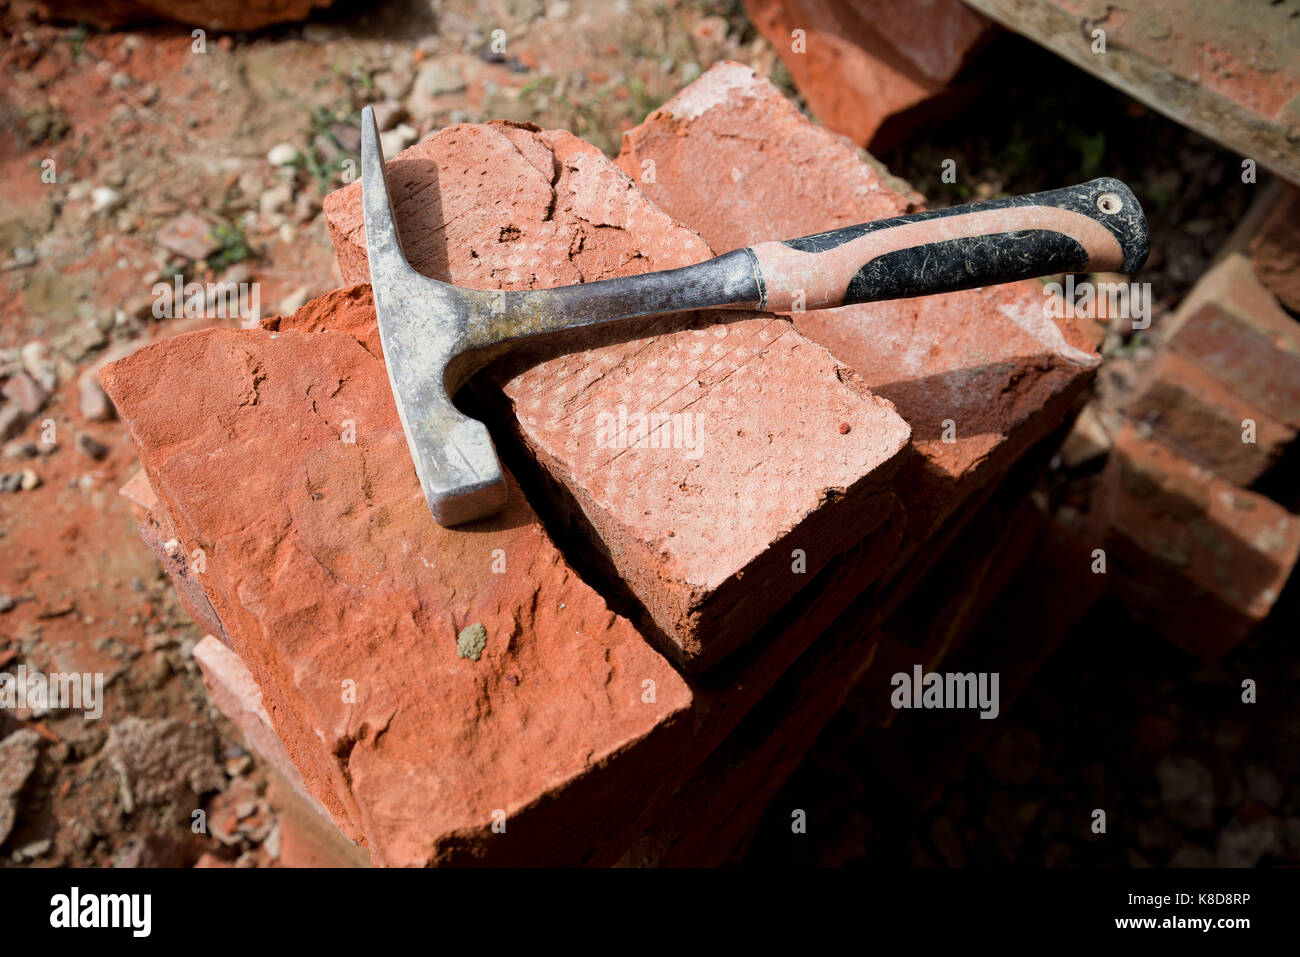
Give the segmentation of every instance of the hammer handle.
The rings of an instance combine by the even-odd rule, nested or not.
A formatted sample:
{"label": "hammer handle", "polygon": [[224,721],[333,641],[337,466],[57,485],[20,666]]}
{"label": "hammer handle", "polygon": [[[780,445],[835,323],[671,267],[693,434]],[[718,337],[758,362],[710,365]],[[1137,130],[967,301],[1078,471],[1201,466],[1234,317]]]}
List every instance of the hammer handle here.
{"label": "hammer handle", "polygon": [[1133,272],[1145,261],[1148,247],[1147,227],[1139,204],[1128,187],[1116,179],[1102,178],[1074,187],[930,211],[846,227],[793,240],[766,242],[749,248],[759,288],[759,308],[782,312],[808,310],[951,291],[1063,272]]}
{"label": "hammer handle", "polygon": [[946,292],[1064,272],[1136,272],[1148,255],[1148,229],[1139,203],[1127,186],[1114,178],[1101,178],[1073,187],[923,212],[846,227],[796,239],[760,243],[685,267],[551,289],[488,294],[499,304],[494,315],[529,315],[529,324],[504,328],[489,317],[474,325],[472,347],[503,346],[534,334],[682,310],[728,308],[794,312]]}

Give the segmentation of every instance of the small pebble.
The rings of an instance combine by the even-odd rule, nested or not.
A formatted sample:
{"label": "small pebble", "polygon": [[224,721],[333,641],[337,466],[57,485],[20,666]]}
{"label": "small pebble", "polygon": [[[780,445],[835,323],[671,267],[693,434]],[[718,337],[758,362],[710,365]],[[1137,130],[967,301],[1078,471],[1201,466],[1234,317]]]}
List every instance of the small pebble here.
{"label": "small pebble", "polygon": [[291,144],[283,142],[273,147],[267,154],[267,160],[271,165],[279,167],[286,166],[294,162],[299,152],[297,148]]}
{"label": "small pebble", "polygon": [[19,860],[28,860],[38,858],[48,852],[52,844],[51,839],[44,839],[30,843],[15,851],[14,857]]}
{"label": "small pebble", "polygon": [[97,187],[92,190],[90,195],[93,212],[106,214],[114,212],[122,207],[126,201],[122,194],[110,187]]}
{"label": "small pebble", "polygon": [[79,433],[76,437],[75,444],[80,452],[97,461],[102,461],[109,453],[109,448],[86,433]]}
{"label": "small pebble", "polygon": [[259,214],[269,220],[291,208],[294,198],[292,185],[288,183],[281,183],[262,192],[259,198]]}
{"label": "small pebble", "polygon": [[253,764],[252,758],[249,755],[245,754],[234,757],[227,758],[225,762],[225,769],[227,774],[230,778],[234,778],[242,776],[250,770]]}
{"label": "small pebble", "polygon": [[10,459],[29,458],[34,458],[40,453],[36,443],[30,441],[20,440],[16,440],[5,445],[3,451],[3,456]]}
{"label": "small pebble", "polygon": [[392,128],[380,134],[380,144],[385,156],[393,156],[410,146],[418,139],[418,131],[408,124],[399,122]]}
{"label": "small pebble", "polygon": [[847,423],[843,422],[838,425],[838,430],[840,434],[848,434],[852,427]]}

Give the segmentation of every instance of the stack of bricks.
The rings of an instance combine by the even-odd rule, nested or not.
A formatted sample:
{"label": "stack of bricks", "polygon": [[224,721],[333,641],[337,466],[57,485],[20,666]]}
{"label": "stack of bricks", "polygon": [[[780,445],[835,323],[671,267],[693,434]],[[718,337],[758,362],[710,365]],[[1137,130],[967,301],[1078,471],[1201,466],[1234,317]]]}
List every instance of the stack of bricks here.
{"label": "stack of bricks", "polygon": [[[1017,506],[1085,395],[1099,361],[1090,338],[1066,319],[1049,319],[1040,286],[1027,283],[793,316],[684,314],[572,336],[562,352],[525,349],[485,371],[460,399],[488,423],[511,473],[507,511],[466,528],[440,529],[427,512],[388,385],[368,286],[359,183],[326,197],[326,214],[346,286],[253,329],[207,329],[143,348],[101,373],[144,466],[125,491],[191,615],[211,633],[196,652],[214,699],[279,773],[298,819],[316,814],[348,840],[327,846],[301,825],[293,861],[349,863],[353,841],[374,865],[696,863],[725,858],[840,704],[877,671],[877,648],[937,663],[1037,540],[1037,520]],[[504,122],[450,127],[389,160],[389,179],[408,257],[418,271],[471,288],[529,289],[680,266],[764,239],[801,235],[914,210],[918,197],[895,188],[848,143],[810,122],[748,67],[720,63],[628,134],[616,164],[571,134]],[[696,441],[686,449],[596,442],[601,423],[649,413],[691,417]],[[907,626],[907,597],[933,585],[941,573],[942,629]]]}
{"label": "stack of bricks", "polygon": [[1278,182],[1267,189],[1215,264],[1203,275],[1158,335],[1158,350],[1130,400],[1093,508],[1094,536],[1114,568],[1110,585],[1133,615],[1195,655],[1213,662],[1237,646],[1272,611],[1300,555],[1300,519],[1291,511],[1300,501],[1276,502],[1265,491],[1295,488],[1296,468],[1288,456],[1300,427],[1300,325],[1291,313],[1300,308],[1295,267],[1300,248],[1294,224],[1300,209],[1300,191]]}
{"label": "stack of bricks", "polygon": [[[1300,542],[1295,438],[1300,421],[1300,239],[1298,190],[1279,182],[1267,188],[1232,242],[1160,333],[1160,351],[1125,410],[1128,423],[1092,408],[1094,438],[1083,443],[1099,454],[1113,447],[1085,536],[1095,546],[1111,592],[1139,619],[1198,657],[1215,661],[1238,645],[1272,611],[1295,566]],[[923,17],[888,17],[875,0],[782,3],[746,0],[745,7],[758,30],[781,58],[812,111],[826,126],[876,150],[893,147],[927,112],[962,100],[962,70],[1002,25],[1032,39],[1149,105],[1295,182],[1296,73],[1293,32],[1277,29],[1284,12],[1249,23],[1249,63],[1232,50],[1215,49],[1233,69],[1202,70],[1205,51],[1224,30],[1223,14],[1213,4],[1189,11],[1176,3],[1152,3],[1128,16],[1098,19],[1114,43],[1110,55],[1096,56],[1095,35],[1078,29],[1077,4],[1067,0],[935,0]],[[954,640],[931,627],[929,638],[898,641],[891,626],[882,633],[879,663],[912,658],[919,643],[927,661],[943,655]],[[814,318],[797,326],[867,377],[877,391],[894,400],[914,431],[914,447],[923,437],[907,399],[879,386],[852,347],[809,331]],[[711,199],[703,194],[667,209],[693,225]],[[878,707],[867,711],[883,724],[894,716]],[[711,243],[732,237],[701,229]]]}

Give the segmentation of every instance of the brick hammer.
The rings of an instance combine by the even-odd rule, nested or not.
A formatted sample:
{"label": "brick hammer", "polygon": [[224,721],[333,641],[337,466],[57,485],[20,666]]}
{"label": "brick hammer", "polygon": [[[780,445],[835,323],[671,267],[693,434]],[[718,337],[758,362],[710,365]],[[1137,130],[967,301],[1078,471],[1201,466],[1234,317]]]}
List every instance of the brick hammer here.
{"label": "brick hammer", "polygon": [[1137,271],[1148,254],[1148,229],[1140,204],[1124,182],[1104,177],[1075,186],[874,221],[790,240],[764,242],[685,267],[555,288],[518,291],[464,289],[417,273],[405,256],[392,207],[374,112],[367,106],[362,111],[362,187],[367,256],[382,348],[395,401],[426,501],[439,525],[454,526],[489,516],[504,507],[508,490],[487,426],[457,410],[451,398],[470,377],[521,340],[620,320],[688,310],[717,309],[787,312],[926,295],[1014,281],[1053,273]]}

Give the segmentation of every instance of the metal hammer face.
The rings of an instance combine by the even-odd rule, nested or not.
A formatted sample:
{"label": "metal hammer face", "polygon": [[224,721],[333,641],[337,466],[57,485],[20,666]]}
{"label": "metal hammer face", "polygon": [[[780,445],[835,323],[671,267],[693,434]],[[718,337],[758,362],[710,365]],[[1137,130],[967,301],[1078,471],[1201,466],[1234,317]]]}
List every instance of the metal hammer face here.
{"label": "metal hammer face", "polygon": [[482,301],[482,293],[461,289],[416,273],[405,257],[392,210],[377,127],[370,107],[365,108],[362,121],[362,186],[368,262],[381,342],[393,395],[424,494],[437,523],[448,527],[496,513],[506,504],[507,486],[487,427],[457,410],[450,398],[475,369],[460,359],[469,349],[468,327]]}
{"label": "metal hammer face", "polygon": [[803,310],[926,295],[1025,279],[1052,273],[1136,271],[1146,259],[1149,233],[1139,202],[1122,181],[1103,177],[1077,186],[911,214],[784,241],[764,242],[681,268],[549,289],[515,291],[462,289],[418,274],[405,258],[395,222],[373,110],[367,106],[362,113],[362,187],[368,261],[382,347],[395,400],[426,500],[439,525],[457,525],[490,515],[505,506],[507,488],[487,427],[457,411],[450,399],[469,377],[520,339],[629,318],[698,309]]}

